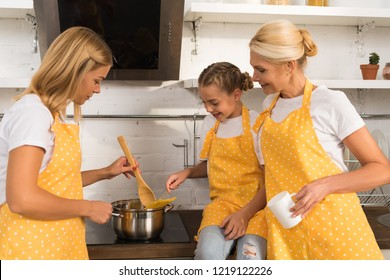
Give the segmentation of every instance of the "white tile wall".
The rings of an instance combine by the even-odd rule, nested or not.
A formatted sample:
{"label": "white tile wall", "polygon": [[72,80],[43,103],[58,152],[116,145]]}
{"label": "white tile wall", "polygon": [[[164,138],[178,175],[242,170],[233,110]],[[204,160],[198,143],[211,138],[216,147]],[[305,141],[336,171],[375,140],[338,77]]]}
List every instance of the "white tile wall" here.
{"label": "white tile wall", "polygon": [[[166,178],[171,173],[183,169],[183,149],[173,147],[172,143],[182,144],[184,139],[189,139],[189,163],[193,164],[193,130],[194,124],[192,120],[98,119],[84,119],[81,124],[81,132],[83,156],[83,168],[98,168],[108,164],[122,154],[120,147],[116,140],[117,135],[124,135],[127,139],[130,147],[140,163],[144,179],[153,189],[157,195],[163,192]],[[165,82],[161,84],[141,82],[119,82],[105,81],[101,92],[83,107],[84,114],[90,114],[189,115],[205,113],[194,89],[183,89],[180,82]],[[181,61],[181,79],[196,78],[202,69],[212,62],[225,60],[235,63],[243,70],[250,72],[248,42],[259,26],[255,24],[202,23],[199,34],[198,55],[192,55],[193,46],[191,25],[187,21],[184,26]],[[355,27],[307,26],[319,47],[319,55],[310,59],[306,72],[311,79],[360,79],[359,64],[368,60],[367,56],[358,58],[355,43],[357,36]],[[39,55],[32,53],[31,25],[23,20],[0,19],[0,77],[30,77],[39,64]],[[121,176],[114,179],[97,183],[85,189],[85,196],[89,199],[99,199],[111,201],[136,197],[136,180],[129,181]],[[348,90],[347,94],[360,112],[371,113],[390,113],[390,90],[369,90],[361,95],[355,90]],[[208,203],[207,179],[194,179],[187,182],[173,194],[177,197],[175,208],[201,208]],[[367,53],[375,51],[381,55],[381,65],[390,60],[388,49],[390,45],[389,28],[378,27],[370,30],[366,35],[364,47]],[[259,89],[248,92],[243,98],[250,109],[261,110],[262,94]],[[17,93],[16,89],[0,89],[0,113],[4,112],[11,104],[11,97]],[[386,133],[390,133],[390,120],[366,120],[369,129],[380,128]],[[198,134],[200,122],[196,122],[196,131]],[[201,144],[196,142],[198,152]]]}

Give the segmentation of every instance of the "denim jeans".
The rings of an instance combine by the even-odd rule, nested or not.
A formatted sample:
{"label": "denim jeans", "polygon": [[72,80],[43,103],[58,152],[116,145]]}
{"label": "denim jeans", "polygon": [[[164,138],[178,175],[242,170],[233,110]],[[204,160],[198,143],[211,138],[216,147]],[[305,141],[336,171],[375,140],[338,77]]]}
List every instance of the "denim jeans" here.
{"label": "denim jeans", "polygon": [[199,260],[222,260],[226,259],[234,246],[236,245],[236,256],[237,260],[261,260],[266,258],[266,254],[267,240],[260,236],[251,234],[245,235],[235,240],[225,240],[225,237],[223,233],[224,229],[222,229],[218,226],[208,226],[203,228],[199,234],[198,242],[194,259]]}

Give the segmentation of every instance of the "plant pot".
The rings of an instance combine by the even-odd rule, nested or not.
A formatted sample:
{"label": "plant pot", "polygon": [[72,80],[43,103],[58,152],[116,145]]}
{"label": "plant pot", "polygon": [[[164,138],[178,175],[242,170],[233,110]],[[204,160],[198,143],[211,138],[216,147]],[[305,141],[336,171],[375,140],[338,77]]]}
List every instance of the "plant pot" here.
{"label": "plant pot", "polygon": [[379,65],[367,64],[362,64],[361,66],[360,64],[361,73],[362,71],[362,76],[364,80],[375,80],[377,76],[378,68],[379,70]]}

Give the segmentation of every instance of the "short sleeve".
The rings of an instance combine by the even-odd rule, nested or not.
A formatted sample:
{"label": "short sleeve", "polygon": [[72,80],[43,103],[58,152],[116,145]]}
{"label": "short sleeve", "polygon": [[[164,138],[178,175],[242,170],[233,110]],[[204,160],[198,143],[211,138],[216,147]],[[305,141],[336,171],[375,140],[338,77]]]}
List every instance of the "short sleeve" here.
{"label": "short sleeve", "polygon": [[53,122],[53,118],[48,110],[43,106],[39,104],[32,104],[32,105],[21,107],[13,111],[8,123],[8,135],[9,151],[24,145],[29,145],[41,147],[44,149],[49,146],[54,136],[54,135],[50,130]]}
{"label": "short sleeve", "polygon": [[336,127],[337,134],[341,140],[342,140],[365,125],[364,121],[359,114],[356,109],[343,92],[339,96],[339,100],[336,107],[337,116],[336,116],[339,120],[337,128]]}
{"label": "short sleeve", "polygon": [[325,131],[322,132],[333,134],[337,136],[341,140],[342,140],[364,126],[366,125],[354,106],[343,92],[339,91],[333,91],[330,96],[328,96],[327,100],[319,100],[315,103],[318,107],[317,110],[312,110],[316,113],[311,117],[317,118],[317,122],[320,124],[318,128]]}

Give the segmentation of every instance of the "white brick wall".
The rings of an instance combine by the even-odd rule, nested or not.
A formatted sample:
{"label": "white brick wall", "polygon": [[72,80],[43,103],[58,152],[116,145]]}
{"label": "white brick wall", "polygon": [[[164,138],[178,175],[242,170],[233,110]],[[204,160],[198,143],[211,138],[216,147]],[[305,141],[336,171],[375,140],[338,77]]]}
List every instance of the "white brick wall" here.
{"label": "white brick wall", "polygon": [[[81,131],[83,158],[83,168],[98,168],[108,164],[122,154],[120,147],[116,140],[117,135],[124,135],[133,153],[140,163],[144,179],[153,189],[157,196],[163,192],[167,174],[183,169],[183,149],[173,147],[172,143],[182,144],[184,139],[189,139],[189,164],[193,163],[193,120],[97,119],[84,119],[81,124]],[[170,115],[182,115],[205,114],[195,89],[183,89],[181,82],[165,82],[161,84],[152,84],[145,82],[121,82],[105,81],[102,88],[102,93],[93,97],[83,108],[83,114]],[[250,72],[248,42],[259,26],[255,24],[230,24],[202,23],[199,35],[199,55],[190,54],[193,48],[192,33],[189,23],[185,23],[182,44],[181,79],[196,78],[202,69],[212,62],[226,60],[235,63],[243,70]],[[310,59],[306,72],[312,79],[360,79],[359,64],[368,60],[367,56],[362,58],[356,56],[357,49],[354,42],[357,38],[355,27],[339,27],[307,26],[320,48],[319,53],[315,58]],[[0,78],[30,77],[39,64],[39,55],[31,53],[31,25],[23,20],[0,19]],[[85,198],[111,201],[136,197],[136,183],[134,179],[129,181],[122,176],[108,181],[100,182],[85,189]],[[207,179],[194,179],[187,182],[173,194],[177,197],[175,208],[201,208],[208,203],[208,194]],[[360,112],[371,113],[390,113],[390,90],[370,90],[362,95],[355,90],[348,90],[347,94]],[[381,65],[390,60],[388,49],[390,45],[389,28],[378,27],[371,30],[366,34],[364,47],[367,53],[375,51],[381,55]],[[244,100],[251,109],[260,110],[263,97],[258,89],[245,94]],[[11,104],[10,98],[17,93],[16,89],[0,89],[0,113],[4,112]],[[368,129],[380,128],[390,135],[390,120],[367,120]],[[200,121],[197,121],[196,130],[199,131]],[[196,142],[198,153],[201,144]]]}
{"label": "white brick wall", "polygon": [[0,66],[0,77],[3,78],[30,77],[35,70],[40,60],[39,54],[33,54],[32,41],[32,25],[23,19],[0,19]]}

